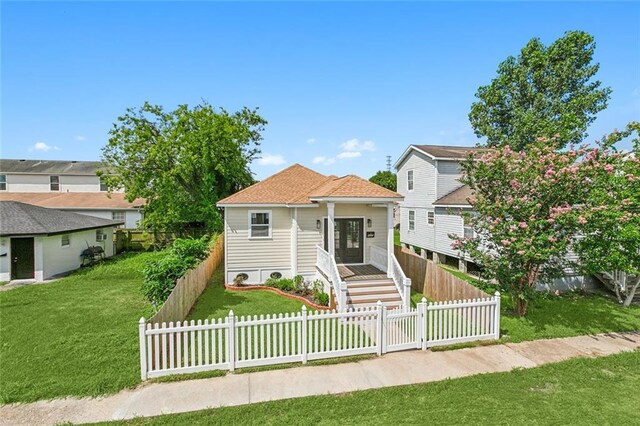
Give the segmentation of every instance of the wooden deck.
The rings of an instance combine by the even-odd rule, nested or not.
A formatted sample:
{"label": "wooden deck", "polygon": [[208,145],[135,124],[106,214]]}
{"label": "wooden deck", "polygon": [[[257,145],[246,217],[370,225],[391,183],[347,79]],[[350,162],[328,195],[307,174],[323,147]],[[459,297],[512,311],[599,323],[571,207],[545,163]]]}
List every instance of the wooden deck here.
{"label": "wooden deck", "polygon": [[374,266],[368,264],[366,265],[338,265],[338,270],[340,275],[343,280],[348,281],[383,280],[388,278],[386,272],[382,271]]}

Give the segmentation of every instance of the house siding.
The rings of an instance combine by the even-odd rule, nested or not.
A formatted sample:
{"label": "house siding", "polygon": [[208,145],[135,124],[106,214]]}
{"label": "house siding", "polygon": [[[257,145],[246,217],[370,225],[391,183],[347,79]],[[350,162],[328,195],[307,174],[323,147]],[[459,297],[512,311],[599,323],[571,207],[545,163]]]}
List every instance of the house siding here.
{"label": "house siding", "polygon": [[[403,162],[399,165],[397,177],[398,183],[398,191],[406,198],[400,205],[400,237],[402,243],[416,246],[427,249],[433,250],[435,238],[434,228],[427,223],[427,212],[431,210],[433,202],[437,199],[436,188],[436,162],[427,156],[416,151],[412,151]],[[408,225],[408,210],[415,210],[415,230],[409,232]],[[407,188],[407,170],[414,170],[414,190],[410,192]]]}
{"label": "house siding", "polygon": [[456,161],[438,160],[437,165],[438,172],[437,183],[437,193],[436,195],[437,199],[442,197],[448,194],[462,185],[459,180],[461,173],[460,163]]}
{"label": "house siding", "polygon": [[315,273],[316,257],[316,246],[323,244],[322,226],[320,230],[317,229],[316,221],[321,220],[326,213],[326,206],[323,208],[299,208],[297,216],[298,230],[297,256],[298,268],[298,273],[306,276]]}
{"label": "house siding", "polygon": [[[227,251],[226,255],[227,275],[227,282],[232,282],[238,273],[245,273],[250,276],[246,283],[260,283],[265,281],[272,272],[278,272],[287,277],[291,275],[291,209],[284,207],[262,208],[252,208],[226,207],[225,228]],[[249,210],[268,210],[272,212],[272,236],[268,239],[249,239],[248,220],[248,214]]]}

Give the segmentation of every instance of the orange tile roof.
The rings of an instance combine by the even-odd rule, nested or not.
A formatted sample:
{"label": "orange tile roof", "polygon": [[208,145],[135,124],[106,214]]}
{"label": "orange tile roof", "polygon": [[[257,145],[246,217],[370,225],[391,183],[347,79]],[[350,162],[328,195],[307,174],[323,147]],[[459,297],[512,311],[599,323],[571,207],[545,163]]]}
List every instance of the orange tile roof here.
{"label": "orange tile roof", "polygon": [[42,207],[69,209],[75,208],[82,209],[125,209],[142,207],[145,203],[143,199],[137,199],[131,203],[126,200],[123,193],[113,193],[109,195],[104,192],[64,192],[58,193],[54,192],[48,193],[26,192],[0,192],[0,201],[16,201]]}
{"label": "orange tile roof", "polygon": [[217,203],[222,205],[239,204],[312,204],[312,199],[328,197],[363,198],[395,198],[402,199],[401,195],[354,175],[349,175],[342,177],[326,176],[298,164],[295,164],[264,180],[240,191],[222,200]]}

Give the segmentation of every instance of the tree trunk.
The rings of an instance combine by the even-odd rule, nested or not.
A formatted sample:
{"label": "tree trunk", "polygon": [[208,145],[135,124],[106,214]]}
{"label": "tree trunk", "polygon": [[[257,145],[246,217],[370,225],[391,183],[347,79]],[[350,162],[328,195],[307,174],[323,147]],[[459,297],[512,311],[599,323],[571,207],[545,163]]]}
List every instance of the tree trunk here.
{"label": "tree trunk", "polygon": [[635,279],[635,283],[632,286],[623,304],[624,307],[629,307],[634,297],[637,290],[640,286],[640,274],[638,274]]}
{"label": "tree trunk", "polygon": [[522,317],[526,315],[527,310],[528,306],[528,302],[527,300],[516,297],[515,300],[515,311],[517,316]]}

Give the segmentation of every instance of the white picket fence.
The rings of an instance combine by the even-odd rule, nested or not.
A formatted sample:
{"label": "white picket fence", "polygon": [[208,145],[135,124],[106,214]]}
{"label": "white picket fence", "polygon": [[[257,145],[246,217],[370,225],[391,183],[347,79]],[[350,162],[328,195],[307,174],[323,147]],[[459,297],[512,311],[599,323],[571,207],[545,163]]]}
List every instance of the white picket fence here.
{"label": "white picket fence", "polygon": [[387,310],[380,302],[376,307],[355,309],[346,312],[330,311],[308,311],[304,305],[300,313],[236,317],[232,312],[224,319],[147,324],[144,318],[140,319],[139,332],[141,375],[143,380],[166,375],[197,372],[218,369],[233,370],[238,368],[297,362],[362,354],[377,354],[410,349],[426,349],[430,347],[484,339],[498,339],[500,322],[500,297],[498,292],[495,297],[460,301],[427,303],[425,298],[416,308]]}

